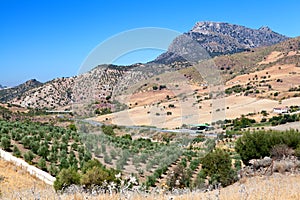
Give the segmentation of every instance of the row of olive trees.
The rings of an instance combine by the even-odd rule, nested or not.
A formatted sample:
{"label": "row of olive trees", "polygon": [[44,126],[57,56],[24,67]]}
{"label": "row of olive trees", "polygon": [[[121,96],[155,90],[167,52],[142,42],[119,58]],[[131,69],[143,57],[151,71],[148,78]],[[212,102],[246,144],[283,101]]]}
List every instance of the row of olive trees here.
{"label": "row of olive trees", "polygon": [[[16,157],[22,157],[27,162],[35,165],[41,169],[55,175],[63,168],[73,167],[75,169],[83,166],[84,162],[88,161],[91,157],[90,153],[80,141],[80,138],[78,133],[70,128],[70,129],[37,123],[29,122],[12,122],[1,120],[0,123],[0,132],[1,142],[0,144],[3,149],[7,151],[11,151]],[[12,146],[12,141],[16,144]]]}

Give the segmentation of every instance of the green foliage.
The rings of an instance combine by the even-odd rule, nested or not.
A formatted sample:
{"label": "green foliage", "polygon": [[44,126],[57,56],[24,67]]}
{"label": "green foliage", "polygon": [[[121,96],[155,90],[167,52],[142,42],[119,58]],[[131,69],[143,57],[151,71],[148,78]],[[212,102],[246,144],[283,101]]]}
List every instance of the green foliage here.
{"label": "green foliage", "polygon": [[102,128],[103,133],[110,136],[115,136],[115,133],[112,126],[109,126],[103,125]]}
{"label": "green foliage", "polygon": [[94,159],[89,161],[83,164],[85,165],[83,166],[81,171],[83,172],[81,173],[86,173],[86,172],[94,167],[104,167],[98,160]]}
{"label": "green foliage", "polygon": [[72,168],[67,168],[69,169],[62,169],[59,173],[54,183],[54,188],[56,191],[61,190],[65,187],[69,186],[73,184],[79,184],[80,182],[80,175],[76,170]]}
{"label": "green foliage", "polygon": [[46,158],[49,152],[48,150],[48,146],[44,145],[40,146],[40,147],[37,152],[38,155],[44,158]]}
{"label": "green foliage", "polygon": [[70,124],[68,127],[69,129],[73,131],[77,131],[77,128],[75,124]]}
{"label": "green foliage", "polygon": [[6,137],[2,137],[1,140],[1,144],[0,144],[3,149],[7,151],[10,150],[11,143],[10,139]]}
{"label": "green foliage", "polygon": [[253,119],[251,119],[244,117],[240,117],[242,118],[238,118],[233,120],[233,124],[234,130],[241,130],[239,129],[249,127],[251,126],[255,123],[257,122]]}
{"label": "green foliage", "polygon": [[45,171],[47,171],[46,160],[43,158],[41,158],[38,162],[38,164],[37,164],[39,168]]}
{"label": "green foliage", "polygon": [[69,168],[69,164],[67,158],[62,156],[61,156],[59,162],[60,160],[60,169]]}
{"label": "green foliage", "polygon": [[17,157],[21,157],[21,152],[17,146],[15,145],[14,144],[13,151],[13,155]]}
{"label": "green foliage", "polygon": [[97,109],[95,110],[95,114],[102,115],[104,115],[112,113],[111,109],[109,108],[103,108],[101,109]]}
{"label": "green foliage", "polygon": [[245,132],[242,137],[237,140],[235,148],[237,153],[239,153],[243,162],[247,164],[250,159],[256,159],[267,156],[270,156],[270,152],[273,147],[280,144],[285,144],[292,149],[296,149],[300,143],[300,133],[296,130],[291,130],[282,132],[276,131],[268,131],[262,130],[260,131],[256,131],[252,133],[248,132]]}
{"label": "green foliage", "polygon": [[[118,171],[112,169],[108,169],[104,166],[97,160],[94,159],[84,163],[80,174],[77,170],[72,167],[66,169],[62,169],[57,176],[54,185],[55,190],[61,190],[65,187],[69,186],[73,184],[80,184],[85,185],[86,188],[89,188],[94,185],[102,185],[102,184],[105,180],[108,182],[116,181],[115,176],[118,172]],[[57,168],[53,165],[51,165],[51,170],[48,172],[55,173]]]}
{"label": "green foliage", "polygon": [[52,176],[56,176],[57,175],[59,171],[57,165],[56,167],[54,163],[50,163],[52,164],[48,167],[48,171]]}
{"label": "green foliage", "polygon": [[29,150],[29,151],[26,152],[23,156],[26,162],[28,162],[30,165],[32,162],[32,161],[35,157],[36,156],[32,153],[33,152]]}
{"label": "green foliage", "polygon": [[110,182],[115,181],[116,181],[115,179],[116,171],[112,170],[109,170],[104,167],[100,165],[96,166],[94,166],[86,171],[85,174],[82,175],[81,181],[80,181],[82,185],[84,185],[88,188],[89,188],[94,185],[102,185],[104,181]]}
{"label": "green foliage", "polygon": [[253,87],[251,86],[247,86],[245,89],[243,86],[239,85],[236,85],[230,88],[225,89],[225,93],[229,95],[233,93],[237,93],[246,92],[244,91],[249,92]]}
{"label": "green foliage", "polygon": [[210,177],[210,180],[209,180],[211,184],[220,183],[223,185],[221,186],[226,186],[234,182],[235,178],[235,173],[233,169],[231,167],[231,161],[230,157],[228,153],[220,149],[216,149],[216,150],[209,153],[201,160],[203,172],[205,175]]}
{"label": "green foliage", "polygon": [[300,118],[299,114],[295,114],[289,115],[290,114],[287,114],[283,115],[273,116],[273,117],[269,119],[269,123],[270,122],[272,126],[274,126],[287,123],[290,122],[295,122],[300,120]]}

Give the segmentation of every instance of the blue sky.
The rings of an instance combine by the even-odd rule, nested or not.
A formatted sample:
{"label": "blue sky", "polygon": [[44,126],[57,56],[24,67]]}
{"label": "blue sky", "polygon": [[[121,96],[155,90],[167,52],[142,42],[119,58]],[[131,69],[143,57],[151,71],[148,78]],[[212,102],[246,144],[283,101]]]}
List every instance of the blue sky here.
{"label": "blue sky", "polygon": [[[21,83],[29,79],[34,78],[43,82],[58,77],[64,77],[76,75],[83,61],[98,44],[118,33],[135,28],[148,27],[156,27],[167,28],[182,32],[190,30],[197,21],[211,21],[226,22],[243,25],[252,28],[258,28],[262,26],[268,26],[275,31],[291,37],[300,36],[300,2],[296,0],[284,1],[205,1],[198,0],[192,1],[185,0],[179,1],[146,0],[142,1],[90,0],[85,1],[71,0],[0,0],[0,65],[1,69],[0,78],[0,84],[11,86]],[[160,51],[148,51],[142,52],[136,52],[131,55],[120,58],[116,63],[127,64],[134,62],[145,62],[154,58]]]}

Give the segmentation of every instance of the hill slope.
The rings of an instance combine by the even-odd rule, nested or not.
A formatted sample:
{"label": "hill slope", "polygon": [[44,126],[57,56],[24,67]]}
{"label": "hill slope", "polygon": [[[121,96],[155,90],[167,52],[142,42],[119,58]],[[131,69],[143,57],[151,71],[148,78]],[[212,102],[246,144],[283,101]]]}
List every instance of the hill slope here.
{"label": "hill slope", "polygon": [[35,79],[33,79],[26,81],[26,82],[15,87],[2,90],[0,90],[0,101],[3,102],[9,101],[15,98],[17,98],[23,95],[25,92],[42,85],[42,83],[41,83]]}

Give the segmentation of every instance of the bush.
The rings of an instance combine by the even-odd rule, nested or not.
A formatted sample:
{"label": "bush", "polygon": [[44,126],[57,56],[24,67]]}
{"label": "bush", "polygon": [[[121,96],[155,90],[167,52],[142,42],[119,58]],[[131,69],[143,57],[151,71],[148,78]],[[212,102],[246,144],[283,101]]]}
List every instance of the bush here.
{"label": "bush", "polygon": [[278,144],[274,146],[273,146],[270,153],[271,153],[271,156],[277,159],[281,159],[282,157],[287,156],[294,154],[294,150],[290,148],[285,144]]}
{"label": "bush", "polygon": [[231,167],[231,160],[229,154],[223,150],[219,149],[214,150],[216,151],[211,152],[205,156],[202,160],[202,164],[203,172],[205,175],[210,177],[209,181],[211,184],[220,183],[223,185],[221,186],[226,186],[234,182],[236,177],[234,171]]}
{"label": "bush", "polygon": [[276,149],[278,155],[278,149],[285,149],[276,145],[284,145],[295,150],[300,143],[300,135],[299,131],[291,130],[283,132],[273,131],[267,131],[263,130],[261,131],[257,131],[252,133],[248,132],[245,132],[242,137],[237,140],[235,148],[237,153],[239,153],[243,162],[247,165],[249,160],[262,158],[266,156],[270,156],[272,148],[277,146],[274,150],[274,155]]}
{"label": "bush", "polygon": [[41,158],[38,162],[38,164],[37,164],[39,168],[45,171],[47,170],[46,164],[46,160],[43,158]]}
{"label": "bush", "polygon": [[94,167],[105,167],[100,163],[101,162],[95,159],[94,159],[92,160],[91,160],[85,163],[84,164],[83,168],[81,169],[82,173],[86,173],[86,172]]}
{"label": "bush", "polygon": [[35,157],[35,156],[30,150],[23,155],[23,156],[26,162],[28,162],[30,165],[32,162],[32,161]]}
{"label": "bush", "polygon": [[16,145],[14,145],[13,150],[13,155],[17,157],[21,157],[21,153],[19,149]]}
{"label": "bush", "polygon": [[1,140],[1,147],[5,150],[7,151],[10,150],[11,143],[10,139],[9,139],[6,137],[2,137]]}
{"label": "bush", "polygon": [[175,187],[181,188],[185,188],[190,187],[190,178],[192,174],[190,169],[186,168],[182,165],[177,165],[175,169],[174,168],[174,173],[172,173],[169,177],[167,181],[167,185],[171,188],[177,188]]}
{"label": "bush", "polygon": [[82,183],[80,184],[87,186],[85,187],[89,188],[94,185],[102,186],[100,185],[102,185],[104,181],[110,182],[115,181],[115,171],[109,170],[103,167],[99,166],[93,166],[93,168],[87,170],[85,174],[83,174],[83,175],[80,182]]}
{"label": "bush", "polygon": [[114,130],[113,130],[112,126],[107,126],[103,125],[102,128],[103,133],[110,136],[115,136]]}
{"label": "bush", "polygon": [[75,184],[75,185],[80,183],[80,175],[75,169],[69,168],[67,169],[62,169],[56,178],[55,182],[54,183],[54,188],[56,191],[61,190],[65,187],[67,187],[73,184]]}

